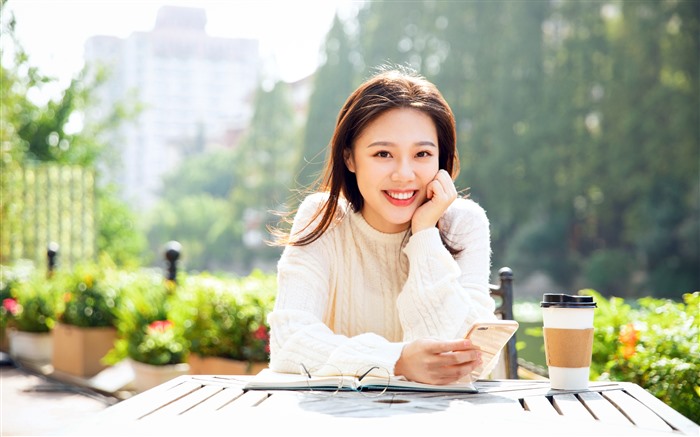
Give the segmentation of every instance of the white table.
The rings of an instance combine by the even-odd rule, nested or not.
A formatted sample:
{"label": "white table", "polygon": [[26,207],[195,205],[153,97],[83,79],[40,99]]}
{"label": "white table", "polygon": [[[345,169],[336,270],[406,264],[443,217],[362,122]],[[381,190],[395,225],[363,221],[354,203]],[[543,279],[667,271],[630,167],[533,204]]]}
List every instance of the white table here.
{"label": "white table", "polygon": [[289,391],[246,391],[242,388],[248,376],[212,376],[190,375],[180,377],[110,407],[91,421],[67,430],[67,434],[94,435],[366,435],[663,435],[700,435],[698,426],[635,384],[592,382],[588,390],[570,391],[551,390],[548,381],[511,380],[477,381],[478,394],[393,392],[378,398],[368,398],[356,392],[339,393],[334,396],[318,396],[312,393]]}

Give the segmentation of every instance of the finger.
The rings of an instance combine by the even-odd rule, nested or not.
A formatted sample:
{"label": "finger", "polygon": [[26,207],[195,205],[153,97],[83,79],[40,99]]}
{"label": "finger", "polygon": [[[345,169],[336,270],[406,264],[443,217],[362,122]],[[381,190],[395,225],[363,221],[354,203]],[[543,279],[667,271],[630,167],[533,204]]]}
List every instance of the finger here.
{"label": "finger", "polygon": [[432,199],[434,196],[434,185],[435,181],[431,181],[427,186],[426,189],[426,198],[428,199]]}
{"label": "finger", "polygon": [[444,169],[439,169],[435,176],[435,178],[442,177],[447,177],[451,179],[451,178],[448,172]]}
{"label": "finger", "polygon": [[455,186],[453,182],[448,176],[442,175],[434,181],[439,185],[441,194],[446,200],[450,200],[455,198],[457,193]]}
{"label": "finger", "polygon": [[449,175],[445,170],[440,170],[436,175],[432,182],[437,182],[445,196],[446,199],[456,197],[457,193],[456,188],[453,181]]}
{"label": "finger", "polygon": [[429,353],[437,354],[456,351],[471,350],[479,350],[478,346],[474,345],[469,339],[463,339],[461,340],[441,341],[437,341],[430,344],[426,349]]}
{"label": "finger", "polygon": [[449,365],[460,365],[468,363],[477,362],[481,360],[481,351],[472,349],[474,350],[462,351],[454,352],[445,354],[442,356]]}
{"label": "finger", "polygon": [[436,179],[440,179],[445,185],[448,185],[453,184],[453,180],[449,174],[446,170],[442,169],[436,175]]}
{"label": "finger", "polygon": [[433,178],[434,179],[430,182],[437,181],[442,184],[444,184],[444,181],[446,176],[446,172],[443,170],[439,170],[435,175]]}
{"label": "finger", "polygon": [[457,194],[456,187],[453,180],[449,174],[445,170],[441,170],[438,175],[442,186],[446,193],[451,196]]}
{"label": "finger", "polygon": [[450,367],[443,367],[438,370],[433,376],[436,384],[446,384],[454,382],[462,378],[464,374],[461,368],[457,366],[452,366]]}
{"label": "finger", "polygon": [[428,190],[432,193],[429,199],[443,199],[445,196],[445,192],[444,188],[439,180],[435,179],[428,184]]}
{"label": "finger", "polygon": [[442,177],[447,180],[452,181],[452,178],[450,174],[444,169],[442,169],[439,173],[441,177]]}
{"label": "finger", "polygon": [[445,374],[449,374],[453,379],[453,381],[460,380],[469,375],[482,364],[481,360],[476,360],[478,361],[473,361],[459,365],[452,366],[450,367],[446,367],[443,369]]}
{"label": "finger", "polygon": [[467,347],[465,343],[468,340],[455,340],[453,341],[435,341],[426,346],[426,350],[428,353],[437,354],[448,352],[455,350],[459,350],[464,349]]}
{"label": "finger", "polygon": [[464,381],[467,377],[472,381],[471,374],[481,363],[481,360],[477,360],[457,365],[448,366],[444,366],[431,373],[432,378],[442,384],[446,384],[458,381]]}

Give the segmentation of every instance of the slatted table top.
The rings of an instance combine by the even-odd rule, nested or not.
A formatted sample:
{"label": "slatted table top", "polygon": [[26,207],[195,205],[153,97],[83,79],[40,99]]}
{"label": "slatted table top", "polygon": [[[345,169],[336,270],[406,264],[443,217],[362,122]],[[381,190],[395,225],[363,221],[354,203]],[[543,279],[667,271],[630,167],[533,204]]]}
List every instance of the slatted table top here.
{"label": "slatted table top", "polygon": [[322,395],[300,391],[245,391],[243,387],[249,376],[207,376],[191,375],[179,377],[109,408],[89,422],[70,430],[67,434],[101,435],[403,435],[598,435],[700,435],[700,427],[635,384],[610,382],[591,382],[588,390],[571,391],[551,390],[548,381],[508,380],[480,381],[475,383],[480,392],[476,394],[389,392],[377,398],[370,398],[354,392]]}

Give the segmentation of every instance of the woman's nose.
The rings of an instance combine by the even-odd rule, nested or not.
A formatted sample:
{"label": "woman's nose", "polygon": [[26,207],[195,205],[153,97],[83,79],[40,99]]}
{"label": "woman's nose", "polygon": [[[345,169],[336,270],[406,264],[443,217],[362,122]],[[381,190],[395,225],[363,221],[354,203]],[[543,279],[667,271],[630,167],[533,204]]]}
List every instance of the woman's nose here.
{"label": "woman's nose", "polygon": [[392,181],[397,182],[412,181],[415,177],[415,173],[412,166],[410,162],[406,160],[400,160],[402,161],[397,161],[397,165],[392,174]]}

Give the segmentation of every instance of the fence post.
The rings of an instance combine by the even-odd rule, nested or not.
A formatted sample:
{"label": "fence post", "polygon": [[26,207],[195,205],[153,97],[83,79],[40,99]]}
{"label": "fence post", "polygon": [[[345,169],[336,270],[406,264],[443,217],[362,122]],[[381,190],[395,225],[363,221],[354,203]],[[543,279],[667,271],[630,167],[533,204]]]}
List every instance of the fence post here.
{"label": "fence post", "polygon": [[[502,292],[503,290],[502,299],[503,319],[515,320],[513,310],[513,271],[508,267],[502,267],[499,271],[499,276]],[[505,349],[508,378],[514,379],[518,379],[518,368],[516,342],[516,335],[514,334],[509,340]]]}
{"label": "fence post", "polygon": [[59,251],[59,244],[55,242],[49,242],[47,249],[47,277],[50,278],[52,277],[57,264],[57,260]]}
{"label": "fence post", "polygon": [[171,241],[166,244],[165,249],[165,258],[167,262],[167,273],[166,278],[171,281],[176,282],[177,272],[177,262],[179,258],[181,251],[181,244],[176,241]]}

